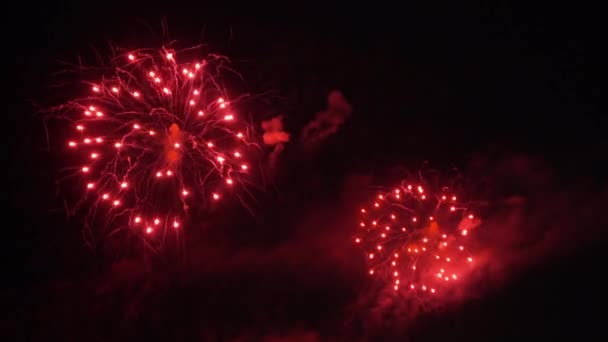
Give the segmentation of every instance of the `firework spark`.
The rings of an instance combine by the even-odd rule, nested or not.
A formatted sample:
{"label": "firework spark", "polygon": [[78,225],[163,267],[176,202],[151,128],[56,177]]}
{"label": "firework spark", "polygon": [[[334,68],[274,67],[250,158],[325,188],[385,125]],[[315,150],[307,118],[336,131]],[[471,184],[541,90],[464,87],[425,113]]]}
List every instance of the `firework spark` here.
{"label": "firework spark", "polygon": [[389,192],[378,193],[368,205],[359,209],[360,217],[358,231],[353,242],[364,250],[370,276],[380,279],[400,294],[416,296],[418,299],[422,295],[437,297],[448,292],[459,285],[475,266],[475,257],[467,244],[472,232],[481,222],[473,211],[460,200],[460,195],[445,187],[437,191],[426,185],[415,182],[404,181],[397,187]]}
{"label": "firework spark", "polygon": [[224,198],[246,184],[247,175],[251,170],[248,158],[252,147],[256,146],[252,140],[250,125],[240,118],[233,104],[238,99],[231,99],[218,85],[212,73],[207,70],[219,59],[214,57],[178,64],[178,53],[172,50],[162,49],[153,51],[138,50],[117,56],[113,61],[108,73],[93,83],[87,83],[86,94],[65,106],[73,134],[65,143],[65,148],[71,150],[78,161],[79,183],[85,193],[85,198],[81,201],[90,204],[91,212],[102,215],[108,225],[126,226],[146,236],[152,237],[168,229],[181,230],[189,208],[196,206],[203,208]]}

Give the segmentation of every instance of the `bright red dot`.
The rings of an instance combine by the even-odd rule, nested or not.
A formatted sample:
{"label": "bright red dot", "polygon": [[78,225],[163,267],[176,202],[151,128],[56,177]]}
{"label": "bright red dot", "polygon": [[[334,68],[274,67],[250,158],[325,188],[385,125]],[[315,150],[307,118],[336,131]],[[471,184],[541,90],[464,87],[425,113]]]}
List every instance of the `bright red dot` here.
{"label": "bright red dot", "polygon": [[88,189],[90,189],[94,188],[94,183],[88,183],[87,186]]}
{"label": "bright red dot", "polygon": [[465,230],[462,230],[462,235],[465,236],[466,236],[468,232],[465,228]]}
{"label": "bright red dot", "polygon": [[140,223],[141,222],[141,218],[140,217],[136,217],[134,221],[136,222],[134,223]]}
{"label": "bright red dot", "polygon": [[114,200],[113,205],[115,206],[119,206],[120,205],[120,201],[118,200]]}
{"label": "bright red dot", "polygon": [[242,170],[247,170],[248,168],[249,167],[245,164],[242,164],[241,167]]}
{"label": "bright red dot", "polygon": [[233,184],[233,180],[231,179],[227,179],[226,182],[228,185],[232,185]]}
{"label": "bright red dot", "polygon": [[154,223],[155,225],[159,225],[160,223],[160,219],[156,218],[154,221]]}
{"label": "bright red dot", "polygon": [[82,168],[82,172],[86,173],[89,172],[89,167],[86,167],[86,166]]}
{"label": "bright red dot", "polygon": [[151,227],[147,227],[146,232],[147,234],[151,234],[153,232],[153,228]]}
{"label": "bright red dot", "polygon": [[109,198],[109,194],[106,193],[102,195],[102,197],[105,201],[106,200]]}
{"label": "bright red dot", "polygon": [[121,184],[121,188],[127,188],[128,184],[127,182],[122,182]]}
{"label": "bright red dot", "polygon": [[75,143],[77,142],[72,141],[68,142],[68,144],[70,147],[74,147],[78,144]]}
{"label": "bright red dot", "polygon": [[77,130],[81,131],[84,130],[84,126],[82,125],[78,125],[76,126]]}
{"label": "bright red dot", "polygon": [[218,200],[220,198],[219,194],[215,193],[213,193],[213,195],[212,195],[214,200]]}
{"label": "bright red dot", "polygon": [[201,109],[199,112],[198,110],[198,115],[201,116],[205,115],[204,114],[204,113]]}
{"label": "bright red dot", "polygon": [[179,223],[176,221],[174,221],[173,226],[174,228],[178,228],[179,227]]}
{"label": "bright red dot", "polygon": [[134,55],[130,54],[129,53],[128,58],[129,60],[133,61],[135,59]]}

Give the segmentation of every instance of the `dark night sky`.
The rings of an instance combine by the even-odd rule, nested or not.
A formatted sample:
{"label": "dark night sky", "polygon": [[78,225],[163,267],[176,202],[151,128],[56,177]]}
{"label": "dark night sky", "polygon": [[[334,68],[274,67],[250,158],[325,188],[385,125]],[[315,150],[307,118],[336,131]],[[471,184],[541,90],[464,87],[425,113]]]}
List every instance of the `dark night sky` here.
{"label": "dark night sky", "polygon": [[[48,339],[109,341],[127,338],[175,340],[261,340],[263,336],[307,337],[300,340],[405,340],[409,337],[425,340],[494,340],[518,338],[605,335],[601,325],[606,283],[600,275],[606,220],[595,220],[606,196],[606,115],[598,108],[606,81],[600,74],[604,36],[597,9],[518,6],[497,2],[493,5],[406,5],[400,9],[387,6],[317,5],[295,6],[288,10],[262,6],[176,5],[168,1],[163,5],[100,2],[41,6],[14,11],[24,17],[11,27],[17,74],[14,110],[8,113],[9,157],[14,165],[4,201],[15,219],[8,255],[16,274],[4,286],[16,309],[7,308],[9,332],[36,340]],[[31,103],[49,104],[59,96],[49,89],[59,61],[91,56],[91,47],[103,49],[108,40],[131,48],[161,44],[161,21],[166,18],[171,37],[186,45],[203,42],[232,59],[233,65],[245,77],[240,86],[251,93],[268,94],[252,107],[261,120],[284,113],[287,129],[295,134],[325,106],[328,92],[338,88],[353,106],[352,117],[311,156],[303,157],[297,139],[288,144],[278,168],[280,175],[271,189],[261,192],[255,218],[244,215],[217,223],[222,232],[198,237],[188,246],[192,265],[182,271],[160,260],[153,271],[141,271],[142,260],[118,261],[107,255],[94,255],[82,246],[78,223],[66,220],[55,192],[56,171],[62,162],[44,150],[44,132]],[[344,214],[354,204],[344,199],[349,180],[364,175],[375,177],[396,166],[417,167],[424,159],[441,168],[470,165],[472,160],[482,160],[497,190],[496,197],[518,194],[538,199],[556,189],[567,196],[563,202],[538,200],[533,210],[561,218],[561,203],[581,218],[580,223],[548,218],[538,219],[559,235],[586,235],[583,243],[573,238],[570,251],[534,262],[518,261],[528,266],[485,296],[439,314],[426,315],[407,325],[388,319],[381,325],[346,322],[357,295],[368,288],[357,253],[337,241],[351,238]],[[540,175],[553,174],[535,193],[532,160],[542,164]],[[511,160],[525,160],[526,170],[514,175]],[[139,314],[122,319],[133,301]],[[543,255],[554,255],[563,245],[545,247]]]}

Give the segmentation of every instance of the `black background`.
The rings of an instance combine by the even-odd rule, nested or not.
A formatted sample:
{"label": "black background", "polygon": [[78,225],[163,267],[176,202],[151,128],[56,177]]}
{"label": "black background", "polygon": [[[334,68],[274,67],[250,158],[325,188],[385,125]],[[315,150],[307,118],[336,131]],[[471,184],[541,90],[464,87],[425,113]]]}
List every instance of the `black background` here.
{"label": "black background", "polygon": [[[21,20],[7,21],[8,54],[15,58],[16,83],[12,110],[4,112],[10,170],[5,200],[12,222],[5,225],[7,260],[16,273],[4,280],[10,305],[4,310],[13,318],[6,320],[9,332],[34,339],[113,340],[127,337],[179,340],[231,339],[241,336],[291,335],[295,331],[313,332],[321,339],[351,339],[344,331],[342,315],[365,281],[352,271],[360,260],[353,259],[348,271],[334,271],[320,259],[296,272],[289,264],[274,263],[271,270],[257,265],[238,267],[240,274],[230,273],[230,265],[208,277],[188,273],[181,285],[163,285],[156,298],[143,300],[144,313],[133,320],[121,320],[119,304],[104,311],[93,308],[105,299],[91,295],[108,274],[113,259],[93,254],[83,247],[77,222],[67,222],[55,193],[55,172],[62,162],[45,150],[44,130],[35,109],[57,100],[49,89],[60,60],[73,60],[78,56],[90,56],[92,47],[103,50],[109,40],[130,49],[162,43],[161,21],[166,20],[171,37],[187,45],[202,42],[230,58],[245,80],[242,85],[248,92],[268,94],[258,113],[260,120],[284,113],[287,130],[296,134],[325,105],[328,92],[339,88],[354,108],[352,118],[311,158],[300,158],[296,140],[285,150],[280,181],[262,199],[255,225],[228,222],[224,238],[242,242],[229,244],[228,250],[240,244],[262,248],[278,245],[301,233],[296,223],[323,207],[325,211],[339,200],[343,182],[349,175],[379,172],[398,165],[418,166],[425,159],[440,167],[465,164],[478,154],[498,159],[519,155],[539,157],[557,175],[557,184],[587,184],[600,191],[605,185],[606,117],[599,107],[606,83],[601,71],[604,33],[597,9],[537,5],[481,4],[373,5],[308,5],[285,8],[256,4],[205,4],[80,2],[75,4],[25,6],[10,13]],[[358,337],[374,339],[489,340],[535,337],[539,338],[605,336],[602,325],[606,281],[602,280],[604,244],[599,238],[566,256],[554,258],[516,276],[498,291],[442,315],[426,317],[404,331],[398,326],[376,327]],[[116,292],[107,298],[129,301]],[[311,229],[308,234],[326,234],[323,229]],[[273,200],[275,190],[284,195]],[[579,226],[582,233],[591,227]]]}

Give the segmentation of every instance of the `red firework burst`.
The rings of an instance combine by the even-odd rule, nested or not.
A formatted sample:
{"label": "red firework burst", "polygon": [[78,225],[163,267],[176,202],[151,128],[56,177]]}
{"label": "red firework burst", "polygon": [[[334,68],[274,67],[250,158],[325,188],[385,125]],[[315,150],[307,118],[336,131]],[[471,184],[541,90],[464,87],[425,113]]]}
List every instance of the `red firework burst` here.
{"label": "red firework burst", "polygon": [[446,293],[461,282],[475,265],[475,258],[467,243],[471,234],[481,222],[473,211],[459,199],[460,195],[445,186],[438,191],[417,182],[404,181],[392,191],[377,194],[369,206],[360,209],[359,231],[354,240],[355,244],[359,245],[365,250],[365,257],[369,266],[369,274],[389,283],[396,292],[405,294],[437,296]]}
{"label": "red firework burst", "polygon": [[251,171],[247,159],[256,143],[251,140],[251,128],[235,111],[234,101],[217,85],[214,75],[208,69],[217,70],[223,59],[216,56],[179,64],[177,51],[164,49],[159,51],[137,50],[117,56],[101,79],[93,83],[87,83],[86,95],[64,106],[75,134],[65,144],[77,157],[79,178],[86,198],[81,202],[90,205],[91,213],[101,214],[106,224],[119,227],[130,227],[135,231],[151,237],[170,229],[180,229],[188,211],[192,206],[203,207],[220,200],[237,188],[245,186],[247,173]]}

